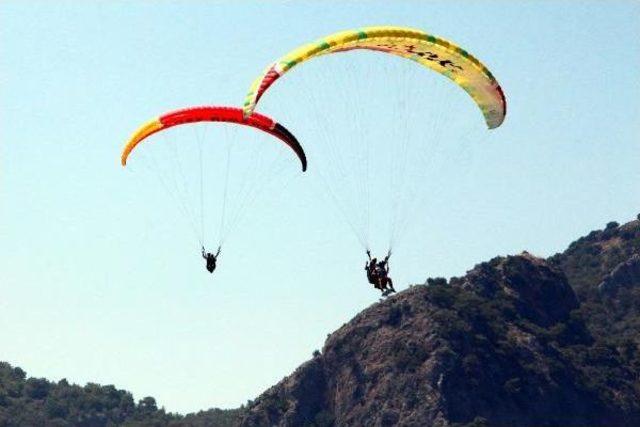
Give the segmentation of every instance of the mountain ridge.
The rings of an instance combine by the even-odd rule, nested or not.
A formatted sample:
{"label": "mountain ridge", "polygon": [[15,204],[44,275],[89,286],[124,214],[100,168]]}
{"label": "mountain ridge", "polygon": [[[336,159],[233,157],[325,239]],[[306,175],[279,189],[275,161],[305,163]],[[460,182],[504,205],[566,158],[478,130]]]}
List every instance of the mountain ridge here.
{"label": "mountain ridge", "polygon": [[370,306],[328,336],[321,351],[248,404],[234,410],[211,409],[186,416],[164,412],[150,396],[135,402],[130,392],[92,383],[81,387],[62,380],[56,383],[40,378],[28,378],[23,370],[0,362],[0,427],[31,425],[72,426],[309,426],[436,426],[440,427],[521,426],[640,426],[640,218],[622,225],[614,222],[571,243],[567,249],[546,259],[524,252],[479,263],[461,277],[431,278]]}
{"label": "mountain ridge", "polygon": [[[328,426],[389,425],[419,426],[506,425],[537,426],[640,425],[640,393],[638,344],[640,293],[640,276],[637,263],[640,246],[640,220],[620,226],[612,222],[603,230],[593,232],[571,244],[565,252],[543,260],[526,252],[519,255],[500,257],[478,264],[462,277],[430,279],[364,310],[328,337],[321,352],[249,405],[239,421],[240,426]],[[605,315],[610,305],[621,306],[615,321]],[[617,325],[621,335],[612,337],[606,330]],[[612,288],[624,293],[623,300],[612,298]],[[579,268],[587,261],[587,275]]]}

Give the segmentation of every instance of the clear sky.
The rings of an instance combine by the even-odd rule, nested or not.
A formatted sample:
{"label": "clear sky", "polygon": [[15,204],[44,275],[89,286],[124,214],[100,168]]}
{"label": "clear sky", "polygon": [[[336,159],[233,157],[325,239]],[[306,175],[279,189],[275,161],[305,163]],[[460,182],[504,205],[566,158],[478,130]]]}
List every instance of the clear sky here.
{"label": "clear sky", "polygon": [[[445,155],[437,190],[413,212],[416,219],[392,265],[398,289],[430,277],[460,275],[482,260],[526,250],[544,257],[562,250],[574,239],[613,220],[629,221],[640,211],[640,25],[640,2],[584,1],[303,2],[139,1],[90,2],[2,1],[0,13],[0,359],[25,368],[30,375],[115,385],[132,391],[137,399],[151,394],[168,410],[184,412],[214,407],[236,407],[284,377],[321,347],[327,335],[378,298],[363,278],[363,249],[319,188],[312,147],[324,131],[303,107],[313,94],[294,90],[308,76],[322,74],[322,60],[304,65],[274,87],[261,106],[293,131],[308,148],[310,167],[307,177],[292,173],[288,185],[257,202],[229,240],[213,278],[205,270],[187,223],[160,185],[118,165],[119,150],[130,133],[143,122],[170,109],[205,104],[240,104],[252,79],[273,59],[302,43],[334,31],[369,25],[403,25],[417,27],[457,42],[485,62],[503,86],[510,106],[505,124],[464,152]],[[323,74],[320,100],[343,99],[344,84]],[[429,123],[435,114],[423,97],[413,112]],[[390,86],[382,79],[370,89],[372,99],[384,97]],[[393,124],[383,119],[373,123],[369,133],[383,132]],[[460,90],[460,100],[473,121],[481,120]],[[452,124],[461,119],[443,115],[442,119]]]}

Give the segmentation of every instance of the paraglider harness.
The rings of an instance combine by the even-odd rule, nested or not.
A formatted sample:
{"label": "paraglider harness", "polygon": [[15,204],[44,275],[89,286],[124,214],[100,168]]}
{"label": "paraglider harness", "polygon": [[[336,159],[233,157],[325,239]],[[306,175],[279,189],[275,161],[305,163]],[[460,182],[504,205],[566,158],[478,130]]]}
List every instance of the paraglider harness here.
{"label": "paraglider harness", "polygon": [[213,273],[216,267],[217,258],[219,255],[221,251],[221,247],[219,246],[215,255],[211,253],[205,251],[205,249],[203,245],[202,248],[202,256],[206,261],[206,269],[211,273]]}
{"label": "paraglider harness", "polygon": [[384,259],[378,263],[377,258],[372,258],[369,250],[367,249],[368,262],[365,263],[365,269],[367,276],[368,282],[374,285],[375,288],[381,290],[384,297],[395,291],[392,280],[388,277],[389,269],[388,261],[391,255],[391,251],[390,250]]}

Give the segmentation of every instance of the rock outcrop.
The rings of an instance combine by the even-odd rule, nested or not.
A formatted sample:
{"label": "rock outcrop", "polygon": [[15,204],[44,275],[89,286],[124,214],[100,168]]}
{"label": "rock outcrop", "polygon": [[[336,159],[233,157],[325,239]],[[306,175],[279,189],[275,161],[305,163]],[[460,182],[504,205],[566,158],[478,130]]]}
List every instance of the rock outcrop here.
{"label": "rock outcrop", "polygon": [[598,286],[599,291],[611,295],[616,293],[621,288],[640,287],[640,255],[634,254],[628,259],[615,267],[610,274],[608,274]]}
{"label": "rock outcrop", "polygon": [[[640,425],[640,391],[632,377],[638,374],[625,366],[613,350],[599,348],[578,314],[578,300],[562,271],[545,260],[524,253],[479,264],[461,278],[430,280],[431,285],[414,286],[363,311],[347,324],[329,336],[321,352],[250,404],[239,423],[243,426],[483,426],[579,426],[600,425],[615,426]],[[606,380],[592,377],[607,363]]]}

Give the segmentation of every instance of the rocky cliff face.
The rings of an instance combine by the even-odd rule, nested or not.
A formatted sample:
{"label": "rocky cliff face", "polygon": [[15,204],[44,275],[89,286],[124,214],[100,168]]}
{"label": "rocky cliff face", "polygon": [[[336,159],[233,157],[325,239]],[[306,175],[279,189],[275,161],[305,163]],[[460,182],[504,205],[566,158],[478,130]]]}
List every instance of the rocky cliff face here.
{"label": "rocky cliff face", "polygon": [[603,293],[609,295],[614,295],[622,288],[640,287],[640,254],[634,254],[626,260],[618,264],[610,273],[606,275],[598,286],[598,290]]}
{"label": "rocky cliff face", "polygon": [[[580,262],[556,259],[549,262],[526,253],[520,255],[494,259],[478,265],[461,278],[431,279],[424,285],[414,286],[363,311],[350,322],[329,336],[321,352],[250,404],[239,423],[243,426],[512,426],[619,426],[640,425],[640,359],[637,347],[621,347],[594,337],[583,317],[578,299],[561,268],[563,262],[578,266]],[[634,260],[631,265],[620,266],[597,283],[627,283],[634,274],[636,265]]]}
{"label": "rocky cliff face", "polygon": [[[549,259],[550,263],[562,270],[568,278],[570,284],[578,294],[583,301],[600,299],[598,285],[607,280],[611,284],[602,286],[607,287],[619,281],[622,277],[606,279],[617,267],[629,261],[636,256],[640,256],[640,219],[621,225],[615,222],[611,222],[602,230],[596,230],[570,244],[566,251],[555,255]],[[628,283],[634,282],[637,286],[639,282],[637,273],[630,272],[634,275]]]}
{"label": "rocky cliff face", "polygon": [[[616,348],[623,354],[631,349],[635,352],[640,345],[640,219],[621,225],[612,221],[602,230],[596,230],[572,243],[564,253],[554,255],[549,261],[565,273],[570,284],[579,296],[582,313],[592,334],[600,341]],[[640,362],[632,358],[634,368]]]}

